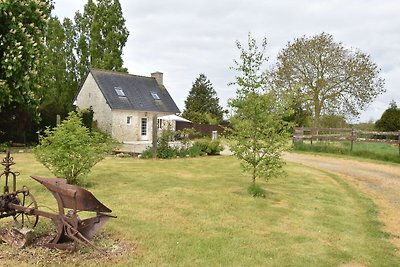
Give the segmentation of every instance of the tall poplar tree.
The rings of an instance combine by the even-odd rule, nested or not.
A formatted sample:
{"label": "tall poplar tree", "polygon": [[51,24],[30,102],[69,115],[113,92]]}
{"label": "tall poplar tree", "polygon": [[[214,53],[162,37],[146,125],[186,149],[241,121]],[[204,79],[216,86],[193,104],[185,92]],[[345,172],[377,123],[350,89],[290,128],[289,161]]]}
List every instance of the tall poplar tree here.
{"label": "tall poplar tree", "polygon": [[75,44],[75,33],[72,21],[66,17],[62,24],[57,17],[50,17],[46,33],[46,46],[44,62],[41,73],[43,87],[40,110],[42,120],[41,125],[55,125],[56,121],[56,114],[66,117],[68,113],[73,109],[72,100],[78,87],[77,66],[77,61],[74,54]]}
{"label": "tall poplar tree", "polygon": [[42,119],[41,126],[50,125],[54,125],[56,121],[56,114],[66,117],[69,112],[73,109],[72,102],[79,85],[84,79],[89,67],[120,71],[127,71],[123,66],[122,55],[122,50],[127,40],[128,34],[120,5],[118,0],[101,0],[97,1],[89,0],[84,8],[83,14],[76,12],[74,21],[66,17],[62,23],[55,17],[51,18],[47,29],[46,42],[46,55],[42,73],[43,83],[44,87],[40,109]]}
{"label": "tall poplar tree", "polygon": [[183,113],[183,116],[188,119],[195,123],[204,123],[217,124],[223,121],[223,108],[219,104],[219,99],[216,92],[213,87],[211,83],[204,74],[200,74],[193,84],[193,85],[185,102],[185,109]]}
{"label": "tall poplar tree", "polygon": [[85,5],[83,15],[78,11],[75,15],[75,23],[77,31],[77,54],[79,58],[79,63],[78,68],[81,81],[87,71],[88,67],[92,67],[125,72],[128,70],[123,67],[122,50],[126,43],[129,35],[129,32],[125,25],[125,21],[120,4],[118,0],[97,0],[99,1],[88,0],[88,3]]}

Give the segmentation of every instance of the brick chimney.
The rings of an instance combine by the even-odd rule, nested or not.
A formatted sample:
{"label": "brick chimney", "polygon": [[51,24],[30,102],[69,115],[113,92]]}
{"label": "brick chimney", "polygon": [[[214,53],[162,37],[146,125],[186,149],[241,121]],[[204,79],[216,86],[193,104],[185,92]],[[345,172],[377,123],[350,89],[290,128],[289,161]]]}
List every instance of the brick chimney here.
{"label": "brick chimney", "polygon": [[151,73],[151,77],[155,78],[157,82],[160,86],[163,86],[163,73],[158,71],[157,72]]}

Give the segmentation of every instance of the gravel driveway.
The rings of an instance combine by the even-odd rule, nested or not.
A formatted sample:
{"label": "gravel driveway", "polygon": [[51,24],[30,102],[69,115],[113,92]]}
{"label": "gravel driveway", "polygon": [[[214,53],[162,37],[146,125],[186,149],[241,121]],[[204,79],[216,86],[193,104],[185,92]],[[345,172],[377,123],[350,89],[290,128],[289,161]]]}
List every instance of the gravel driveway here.
{"label": "gravel driveway", "polygon": [[385,224],[385,231],[391,233],[391,240],[400,250],[400,165],[396,164],[384,164],[333,157],[298,153],[287,153],[283,155],[286,161],[298,163],[333,173],[342,177],[355,185],[370,198],[372,199],[377,206],[379,211],[379,219]]}

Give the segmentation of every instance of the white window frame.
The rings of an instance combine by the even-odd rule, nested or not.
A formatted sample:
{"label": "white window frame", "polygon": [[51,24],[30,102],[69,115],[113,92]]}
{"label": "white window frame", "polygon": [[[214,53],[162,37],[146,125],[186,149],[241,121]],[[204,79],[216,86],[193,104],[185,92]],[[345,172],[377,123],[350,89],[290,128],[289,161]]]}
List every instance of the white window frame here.
{"label": "white window frame", "polygon": [[141,118],[141,125],[140,123],[141,129],[140,127],[141,135],[142,137],[147,136],[147,132],[148,120],[146,117],[142,117],[144,118]]}
{"label": "white window frame", "polygon": [[126,96],[122,88],[120,87],[114,87],[114,89],[116,93],[119,97],[126,97]]}
{"label": "white window frame", "polygon": [[128,125],[132,125],[132,116],[127,116],[126,119],[126,124]]}
{"label": "white window frame", "polygon": [[160,100],[161,99],[158,94],[159,93],[154,92],[150,92],[154,100]]}
{"label": "white window frame", "polygon": [[163,127],[163,120],[161,119],[157,119],[157,129],[161,130]]}

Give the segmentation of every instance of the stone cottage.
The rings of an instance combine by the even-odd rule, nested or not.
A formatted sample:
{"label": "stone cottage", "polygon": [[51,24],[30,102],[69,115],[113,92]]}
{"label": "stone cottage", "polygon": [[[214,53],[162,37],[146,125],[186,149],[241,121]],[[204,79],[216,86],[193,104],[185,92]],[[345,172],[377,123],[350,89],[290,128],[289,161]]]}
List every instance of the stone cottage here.
{"label": "stone cottage", "polygon": [[130,146],[129,151],[138,152],[137,150],[143,150],[146,146],[151,145],[153,138],[157,133],[157,128],[161,128],[163,124],[159,117],[176,114],[181,112],[163,84],[163,73],[159,72],[152,73],[150,77],[141,76],[97,69],[90,69],[75,98],[74,105],[81,109],[91,108],[94,112],[93,120],[99,129],[108,134],[113,138],[126,145],[125,148]]}

